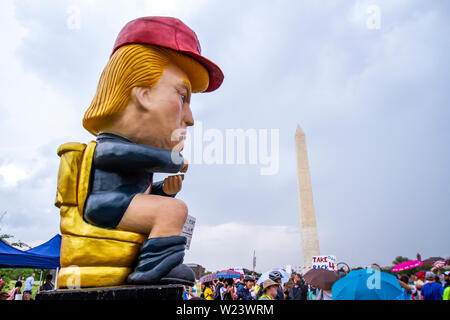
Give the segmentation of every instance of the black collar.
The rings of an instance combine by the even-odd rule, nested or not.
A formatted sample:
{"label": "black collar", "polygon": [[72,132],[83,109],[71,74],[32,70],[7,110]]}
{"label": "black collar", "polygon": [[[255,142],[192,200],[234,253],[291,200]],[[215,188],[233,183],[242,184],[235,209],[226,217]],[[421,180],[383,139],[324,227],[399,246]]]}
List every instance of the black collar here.
{"label": "black collar", "polygon": [[97,141],[98,142],[106,140],[117,140],[130,143],[134,143],[128,139],[118,135],[110,133],[100,133],[97,137],[96,139]]}

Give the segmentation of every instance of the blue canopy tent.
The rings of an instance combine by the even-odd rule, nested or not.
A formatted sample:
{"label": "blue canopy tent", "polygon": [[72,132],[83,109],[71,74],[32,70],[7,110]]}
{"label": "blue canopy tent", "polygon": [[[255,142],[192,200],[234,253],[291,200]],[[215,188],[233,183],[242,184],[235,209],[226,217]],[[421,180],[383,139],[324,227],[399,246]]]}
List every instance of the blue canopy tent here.
{"label": "blue canopy tent", "polygon": [[0,266],[10,268],[29,268],[52,269],[60,268],[60,256],[61,236],[57,235],[48,241],[34,248],[24,251],[15,248],[0,240]]}
{"label": "blue canopy tent", "polygon": [[60,257],[61,239],[61,235],[56,235],[48,241],[38,246],[33,248],[26,251],[26,253],[36,254],[46,259],[47,264],[48,263],[44,269],[55,269],[60,267]]}
{"label": "blue canopy tent", "polygon": [[[3,241],[0,241],[0,267],[13,268],[27,268],[50,269],[56,269],[56,274],[60,266],[60,257],[61,235],[55,235],[52,239],[34,248],[24,251],[15,248]],[[42,270],[40,276],[39,283],[41,283],[42,277]]]}

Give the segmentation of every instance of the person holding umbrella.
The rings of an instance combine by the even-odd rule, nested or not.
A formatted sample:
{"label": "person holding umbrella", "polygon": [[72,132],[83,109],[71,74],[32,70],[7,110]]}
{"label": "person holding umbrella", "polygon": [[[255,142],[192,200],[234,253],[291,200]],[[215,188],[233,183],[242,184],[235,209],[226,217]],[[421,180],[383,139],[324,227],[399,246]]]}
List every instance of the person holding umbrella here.
{"label": "person holding umbrella", "polygon": [[258,299],[261,300],[276,300],[278,293],[279,285],[280,284],[270,279],[268,279],[263,282],[263,288],[262,286],[263,295]]}

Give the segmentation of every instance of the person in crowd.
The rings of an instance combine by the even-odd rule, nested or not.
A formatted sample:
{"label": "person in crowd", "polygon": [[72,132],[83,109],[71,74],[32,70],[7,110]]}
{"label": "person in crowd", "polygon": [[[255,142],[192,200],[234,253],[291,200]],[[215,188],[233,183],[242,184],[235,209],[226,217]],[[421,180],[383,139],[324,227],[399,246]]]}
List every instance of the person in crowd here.
{"label": "person in crowd", "polygon": [[408,283],[411,288],[413,288],[412,291],[413,292],[415,292],[412,295],[412,300],[420,300],[420,296],[419,291],[415,286],[416,276],[414,274],[406,277],[408,277]]}
{"label": "person in crowd", "polygon": [[5,285],[5,282],[2,280],[0,280],[0,300],[7,300],[8,296],[9,297],[8,293],[3,292],[3,289]]}
{"label": "person in crowd", "polygon": [[421,297],[421,289],[422,287],[425,283],[425,272],[423,271],[419,271],[421,272],[416,273],[415,278],[414,285],[418,291],[419,297],[419,301]]}
{"label": "person in crowd", "polygon": [[224,279],[222,278],[220,278],[215,280],[215,285],[214,296],[214,300],[222,300],[222,293],[224,286]]}
{"label": "person in crowd", "polygon": [[450,286],[450,271],[446,271],[444,274],[444,289],[445,289]]}
{"label": "person in crowd", "polygon": [[412,297],[417,293],[417,289],[413,286],[410,286],[409,283],[409,278],[407,275],[403,275],[398,279],[399,283],[402,288],[402,294],[397,298],[400,300],[412,300]]}
{"label": "person in crowd", "polygon": [[255,277],[255,285],[252,287],[251,292],[250,292],[253,299],[254,300],[258,300],[257,295],[258,297],[259,292],[261,291],[257,283],[258,280]]}
{"label": "person in crowd", "polygon": [[291,289],[294,285],[294,281],[292,277],[284,284],[283,289],[284,287],[284,294],[286,298],[286,300],[290,300],[289,293]]}
{"label": "person in crowd", "polygon": [[191,297],[195,297],[198,296],[197,291],[197,283],[195,283],[194,286],[190,287],[189,288],[189,292],[191,296]]}
{"label": "person in crowd", "polygon": [[330,290],[326,290],[320,289],[318,294],[316,300],[332,300],[332,291]]}
{"label": "person in crowd", "polygon": [[233,279],[225,279],[223,282],[224,286],[222,287],[220,292],[222,301],[223,300],[235,300],[237,299],[237,295],[235,292],[234,282]]}
{"label": "person in crowd", "polygon": [[308,285],[308,292],[307,299],[310,300],[317,300],[317,296],[319,292],[319,289],[310,285]]}
{"label": "person in crowd", "polygon": [[17,294],[21,294],[22,283],[21,281],[17,281],[14,288],[10,290],[9,295],[10,296],[6,299],[9,300],[15,300]]}
{"label": "person in crowd", "polygon": [[262,289],[263,293],[259,300],[276,300],[278,295],[278,289],[281,285],[279,283],[274,281],[269,278],[262,283]]}
{"label": "person in crowd", "polygon": [[436,282],[435,275],[432,271],[427,271],[425,277],[427,281],[422,287],[421,290],[421,300],[442,300],[443,293],[444,289],[442,285],[441,284]]}
{"label": "person in crowd", "polygon": [[269,274],[269,279],[277,283],[278,283],[277,290],[276,300],[285,300],[285,298],[282,288],[281,290],[281,286],[282,274],[278,271],[274,271]]}
{"label": "person in crowd", "polygon": [[195,297],[197,297],[197,290],[195,286],[194,287],[184,286],[184,295],[186,295],[186,299],[183,300],[190,300]]}
{"label": "person in crowd", "polygon": [[255,280],[252,276],[248,276],[248,275],[244,277],[244,284],[243,288],[242,285],[237,291],[237,300],[253,300],[253,298],[251,294],[251,290],[255,282]]}
{"label": "person in crowd", "polygon": [[26,292],[24,292],[23,295],[22,300],[26,300],[25,301],[29,300],[33,300],[32,298],[32,294],[28,291]]}
{"label": "person in crowd", "polygon": [[203,298],[206,300],[213,300],[213,294],[212,287],[211,289],[212,283],[210,282],[206,282],[204,283]]}
{"label": "person in crowd", "polygon": [[422,287],[425,283],[425,272],[423,271],[421,271],[416,274],[416,279],[414,285],[415,283],[416,288],[420,291]]}
{"label": "person in crowd", "polygon": [[255,300],[259,300],[259,298],[263,295],[262,284],[261,282],[259,285],[256,281],[255,284],[253,288],[253,292],[254,294]]}
{"label": "person in crowd", "polygon": [[26,279],[24,289],[24,297],[25,299],[25,294],[29,293],[30,295],[32,294],[32,290],[34,283],[34,281],[35,273],[33,273],[27,278]]}
{"label": "person in crowd", "polygon": [[442,285],[441,279],[439,275],[435,275],[435,282],[441,284]]}
{"label": "person in crowd", "polygon": [[307,287],[304,282],[300,274],[296,273],[294,276],[294,285],[291,289],[289,293],[289,300],[307,300]]}
{"label": "person in crowd", "polygon": [[47,274],[46,278],[45,279],[45,283],[42,285],[41,290],[42,291],[47,291],[54,290],[54,284],[52,282],[53,276],[51,274]]}
{"label": "person in crowd", "polygon": [[189,300],[189,294],[187,286],[184,286],[183,284],[183,300]]}
{"label": "person in crowd", "polygon": [[448,286],[444,289],[443,294],[443,300],[449,301],[450,299],[450,286]]}
{"label": "person in crowd", "polygon": [[337,271],[337,274],[339,279],[347,275],[346,269],[342,267]]}
{"label": "person in crowd", "polygon": [[446,301],[450,300],[450,271],[447,271],[443,273],[444,278],[444,282],[443,289],[444,287],[443,296],[443,300],[447,300]]}
{"label": "person in crowd", "polygon": [[245,278],[244,274],[241,274],[239,278],[236,282],[236,291],[240,291],[245,285],[244,282],[244,278]]}

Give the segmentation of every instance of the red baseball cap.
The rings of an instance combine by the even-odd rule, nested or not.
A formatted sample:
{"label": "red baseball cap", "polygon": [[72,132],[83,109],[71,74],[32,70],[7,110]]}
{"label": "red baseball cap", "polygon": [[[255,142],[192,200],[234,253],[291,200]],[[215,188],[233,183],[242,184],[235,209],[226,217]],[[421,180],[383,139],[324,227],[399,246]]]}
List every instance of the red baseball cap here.
{"label": "red baseball cap", "polygon": [[199,41],[194,31],[177,18],[169,17],[143,17],[131,21],[126,24],[119,33],[115,42],[113,51],[111,55],[120,47],[129,44],[150,44],[172,49],[189,56],[194,59],[205,67],[209,74],[209,87],[203,92],[210,92],[215,90],[220,86],[223,81],[224,76],[220,68],[215,64],[201,55],[201,50]]}

